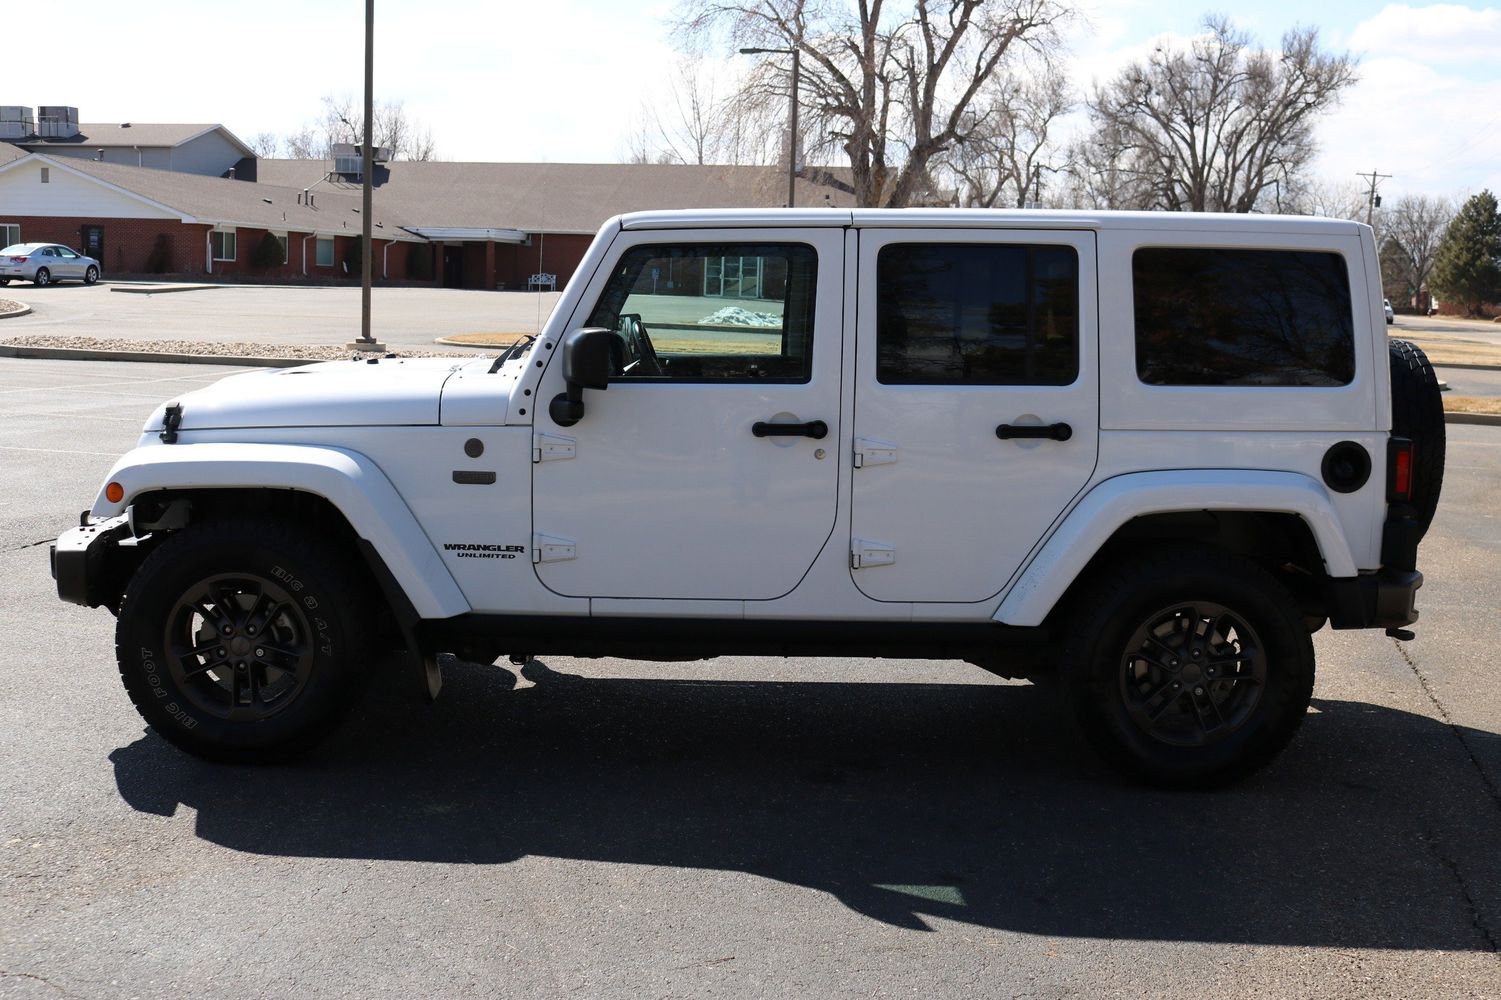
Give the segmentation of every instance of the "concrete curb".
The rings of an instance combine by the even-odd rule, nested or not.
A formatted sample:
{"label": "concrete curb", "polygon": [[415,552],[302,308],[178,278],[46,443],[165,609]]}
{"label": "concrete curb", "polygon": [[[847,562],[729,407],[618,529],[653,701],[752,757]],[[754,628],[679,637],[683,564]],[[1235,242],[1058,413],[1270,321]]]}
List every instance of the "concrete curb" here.
{"label": "concrete curb", "polygon": [[0,344],[0,357],[56,360],[161,363],[287,368],[319,363],[320,359],[270,358],[255,358],[235,356],[195,355],[139,351],[111,351],[40,347]]}
{"label": "concrete curb", "polygon": [[31,307],[23,304],[19,309],[6,312],[0,312],[0,320],[18,317],[26,315],[32,312]]}
{"label": "concrete curb", "polygon": [[[433,342],[437,345],[483,351],[491,351],[500,350],[511,345],[509,344],[480,344],[455,340],[448,337],[437,337]],[[520,340],[532,334],[517,334],[515,339]]]}
{"label": "concrete curb", "polygon": [[162,294],[216,289],[224,286],[208,284],[110,284],[109,291],[113,292],[133,294]]}
{"label": "concrete curb", "polygon": [[1446,368],[1466,370],[1477,370],[1496,371],[1501,370],[1501,364],[1459,363],[1447,363],[1431,362],[1433,369],[1439,369]]}
{"label": "concrete curb", "polygon": [[1501,426],[1501,414],[1487,414],[1463,412],[1453,412],[1445,411],[1445,423],[1496,426]]}

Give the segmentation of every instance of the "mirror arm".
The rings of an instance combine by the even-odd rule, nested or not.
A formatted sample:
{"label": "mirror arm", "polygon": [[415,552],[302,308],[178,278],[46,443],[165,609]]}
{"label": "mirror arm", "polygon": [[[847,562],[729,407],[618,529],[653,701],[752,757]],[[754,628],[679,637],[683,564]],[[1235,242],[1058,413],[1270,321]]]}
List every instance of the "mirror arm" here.
{"label": "mirror arm", "polygon": [[565,392],[557,394],[549,403],[549,416],[558,426],[568,427],[578,423],[584,415],[583,386],[577,383],[566,383]]}

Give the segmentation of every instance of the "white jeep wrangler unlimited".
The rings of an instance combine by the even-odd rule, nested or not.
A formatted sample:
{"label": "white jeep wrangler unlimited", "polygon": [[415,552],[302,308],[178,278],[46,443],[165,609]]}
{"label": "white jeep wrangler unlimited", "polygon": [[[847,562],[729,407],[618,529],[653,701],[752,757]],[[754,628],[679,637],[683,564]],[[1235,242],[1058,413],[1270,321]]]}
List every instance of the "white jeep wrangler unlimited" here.
{"label": "white jeep wrangler unlimited", "polygon": [[119,668],[130,699],[159,734],[196,755],[243,761],[284,757],[326,735],[353,701],[374,661],[406,649],[435,694],[439,651],[483,662],[545,653],[675,660],[739,654],[961,658],[1001,675],[1055,675],[1075,718],[1108,760],[1138,778],[1181,785],[1225,780],[1260,766],[1288,742],[1306,712],[1315,673],[1311,633],[1321,627],[1401,629],[1416,619],[1416,549],[1438,502],[1444,424],[1433,370],[1413,346],[1387,338],[1372,230],[1350,222],[1253,216],[910,210],[745,211],[636,213],[605,224],[539,336],[490,360],[363,359],[236,375],[157,409],[81,520],[55,543],[52,567],[62,599],[115,612]]}

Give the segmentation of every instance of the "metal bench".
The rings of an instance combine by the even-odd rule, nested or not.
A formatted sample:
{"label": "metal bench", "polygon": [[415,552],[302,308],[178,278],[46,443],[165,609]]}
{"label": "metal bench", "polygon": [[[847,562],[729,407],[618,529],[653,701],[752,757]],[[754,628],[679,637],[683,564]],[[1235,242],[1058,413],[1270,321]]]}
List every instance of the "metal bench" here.
{"label": "metal bench", "polygon": [[542,290],[544,287],[548,290],[556,291],[556,275],[552,273],[542,272],[531,275],[528,280],[528,290]]}

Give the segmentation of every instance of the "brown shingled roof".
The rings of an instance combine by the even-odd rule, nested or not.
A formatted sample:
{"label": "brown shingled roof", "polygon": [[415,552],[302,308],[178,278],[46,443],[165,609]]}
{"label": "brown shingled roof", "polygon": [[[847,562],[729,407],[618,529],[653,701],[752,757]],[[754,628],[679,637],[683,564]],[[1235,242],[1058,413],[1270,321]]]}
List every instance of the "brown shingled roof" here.
{"label": "brown shingled roof", "polygon": [[[320,189],[314,192],[314,206],[299,203],[300,187],[286,187],[89,160],[57,157],[50,162],[92,176],[203,222],[242,225],[250,227],[330,234],[357,234],[361,233],[360,196]],[[388,217],[385,205],[375,205],[374,222],[384,224],[373,231],[376,239],[416,238],[401,228],[403,221]]]}
{"label": "brown shingled roof", "polygon": [[[667,164],[581,164],[400,161],[376,167],[375,203],[380,210],[410,226],[436,227],[508,228],[531,232],[593,233],[611,216],[631,211],[706,208],[779,207],[786,202],[786,175],[783,167]],[[261,159],[257,165],[258,183],[302,188],[327,176],[328,161]],[[798,180],[798,205],[852,207],[854,197],[842,189]],[[336,180],[322,182],[316,190],[359,198],[360,182]]]}
{"label": "brown shingled roof", "polygon": [[249,154],[249,148],[222,125],[213,123],[79,123],[79,134],[64,138],[31,137],[21,140],[20,144],[42,150],[49,146],[78,145],[109,148],[118,147],[175,147],[203,133],[219,129]]}

